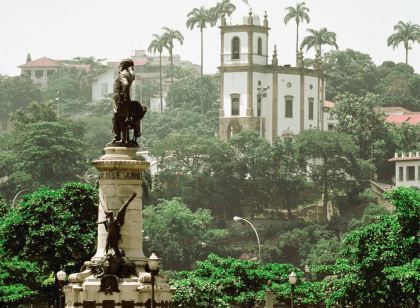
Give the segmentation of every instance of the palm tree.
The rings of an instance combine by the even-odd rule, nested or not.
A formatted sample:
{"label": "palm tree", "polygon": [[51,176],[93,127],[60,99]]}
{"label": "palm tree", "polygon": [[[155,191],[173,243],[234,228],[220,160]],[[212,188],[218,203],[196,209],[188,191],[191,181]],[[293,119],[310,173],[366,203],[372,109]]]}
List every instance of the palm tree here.
{"label": "palm tree", "polygon": [[[171,29],[166,27],[161,28],[165,31],[163,35],[165,43],[165,48],[169,51],[171,67],[171,90],[173,90],[173,54],[174,42],[177,41],[182,45],[184,40],[184,38],[181,32],[180,31]],[[174,101],[170,103],[174,104]],[[176,107],[173,104],[172,107]]]}
{"label": "palm tree", "polygon": [[296,33],[296,54],[298,53],[299,39],[299,24],[302,22],[306,21],[306,24],[310,22],[309,14],[308,16],[309,9],[305,6],[305,2],[301,2],[296,4],[296,8],[291,6],[286,8],[287,13],[284,19],[285,24],[287,24],[290,20],[295,19],[296,24],[297,28]]}
{"label": "palm tree", "polygon": [[148,52],[154,53],[154,55],[157,51],[159,54],[159,62],[160,76],[159,74],[160,80],[160,112],[163,112],[163,105],[162,84],[162,54],[163,50],[165,47],[166,40],[164,36],[164,35],[153,34],[154,39],[151,42],[148,48]]}
{"label": "palm tree", "polygon": [[189,12],[187,16],[188,18],[186,24],[187,28],[193,30],[195,26],[200,29],[201,37],[201,113],[204,114],[203,93],[204,89],[203,88],[203,30],[208,23],[211,26],[215,26],[217,19],[215,10],[210,9],[210,10],[205,9],[203,6],[199,8],[195,8],[190,12]]}
{"label": "palm tree", "polygon": [[405,63],[408,64],[408,50],[412,48],[410,41],[414,44],[416,41],[420,43],[420,26],[416,24],[413,24],[410,22],[405,23],[400,21],[394,27],[395,32],[388,37],[387,42],[387,46],[392,46],[394,50],[400,43],[403,43],[406,51],[406,58]]}
{"label": "palm tree", "polygon": [[306,51],[307,51],[312,48],[314,48],[316,52],[320,57],[322,54],[322,46],[325,45],[329,45],[334,47],[338,50],[338,46],[336,42],[336,34],[333,32],[329,32],[326,28],[322,28],[318,31],[313,29],[307,29],[307,30],[311,35],[306,36],[303,40],[301,45],[301,49],[302,48],[306,46]]}
{"label": "palm tree", "polygon": [[210,10],[213,10],[216,16],[216,21],[222,16],[224,15],[231,16],[232,13],[236,10],[236,6],[229,1],[231,0],[222,0],[222,1],[216,4],[217,5]]}

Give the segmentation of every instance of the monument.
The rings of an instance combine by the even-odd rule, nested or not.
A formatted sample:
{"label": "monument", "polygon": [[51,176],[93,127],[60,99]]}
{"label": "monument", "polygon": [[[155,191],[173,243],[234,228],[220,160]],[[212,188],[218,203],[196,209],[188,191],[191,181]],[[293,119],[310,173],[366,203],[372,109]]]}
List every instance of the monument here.
{"label": "monument", "polygon": [[[120,73],[115,81],[114,92],[114,116],[113,120],[114,140],[105,147],[105,154],[93,163],[99,174],[99,196],[97,250],[91,260],[87,260],[79,273],[70,274],[68,278],[68,284],[64,286],[63,291],[65,295],[65,307],[70,308],[83,307],[87,308],[94,307],[171,307],[171,288],[165,280],[157,275],[158,271],[157,266],[159,260],[154,253],[149,259],[144,256],[142,248],[142,218],[143,174],[149,168],[149,163],[140,159],[137,155],[138,145],[136,139],[141,135],[140,128],[140,121],[148,109],[130,98],[130,87],[134,76],[132,59],[124,59],[120,65]],[[129,136],[132,128],[132,137]]]}

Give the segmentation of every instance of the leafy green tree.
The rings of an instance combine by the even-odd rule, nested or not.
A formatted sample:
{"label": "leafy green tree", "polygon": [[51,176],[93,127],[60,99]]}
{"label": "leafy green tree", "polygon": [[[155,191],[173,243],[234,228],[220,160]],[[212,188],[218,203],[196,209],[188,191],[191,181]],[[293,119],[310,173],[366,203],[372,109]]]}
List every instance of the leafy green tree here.
{"label": "leafy green tree", "polygon": [[402,63],[395,64],[394,62],[386,61],[378,67],[378,72],[380,77],[380,81],[375,89],[375,93],[381,95],[381,106],[401,106],[413,111],[420,111],[420,75],[414,73],[413,68]]}
{"label": "leafy green tree", "polygon": [[337,96],[335,107],[331,111],[333,116],[338,122],[336,126],[336,131],[350,135],[352,140],[358,149],[358,156],[364,160],[368,160],[376,166],[380,177],[386,173],[389,158],[393,156],[394,149],[392,145],[392,141],[383,114],[375,112],[373,108],[379,104],[380,97],[376,95],[368,94],[364,96],[359,96],[347,94]]}
{"label": "leafy green tree", "polygon": [[[317,258],[316,252],[319,252],[318,242],[322,240],[333,244],[328,246],[333,252],[332,258],[338,255],[339,244],[336,236],[323,225],[316,224],[312,224],[302,227],[298,227],[283,233],[277,238],[277,245],[280,252],[279,262],[284,263],[291,263],[296,265],[315,264],[325,264],[324,261],[332,261],[327,257],[319,255]],[[331,264],[335,262],[327,262]]]}
{"label": "leafy green tree", "polygon": [[[36,302],[34,299],[39,298],[41,294],[39,289],[43,282],[39,267],[34,262],[23,261],[16,257],[9,258],[11,259],[1,258],[0,261],[0,303],[1,307],[10,308],[25,304]],[[1,252],[0,255],[4,255]]]}
{"label": "leafy green tree", "polygon": [[198,136],[192,132],[184,134],[176,134],[170,135],[157,144],[153,152],[159,159],[160,165],[160,171],[154,186],[154,194],[155,198],[162,198],[169,199],[177,196],[182,198],[189,208],[194,209],[202,208],[211,209],[214,215],[221,218],[227,219],[233,215],[232,213],[239,208],[239,200],[237,184],[232,177],[234,166],[234,156],[229,146],[225,143],[213,137]]}
{"label": "leafy green tree", "polygon": [[[288,264],[281,264],[263,263],[229,258],[225,259],[211,253],[206,261],[197,262],[195,270],[190,272],[180,272],[171,283],[177,288],[173,298],[175,305],[182,307],[230,307],[230,305],[240,305],[240,307],[251,307],[257,303],[262,303],[264,296],[264,291],[267,285],[268,280],[271,280],[274,284],[287,286],[289,272],[299,270]],[[290,294],[290,285],[288,288],[289,293],[283,293]]]}
{"label": "leafy green tree", "polygon": [[250,216],[254,217],[258,209],[265,207],[270,201],[270,180],[267,175],[272,165],[271,159],[269,154],[271,150],[270,145],[265,139],[260,137],[256,131],[252,130],[243,130],[242,132],[233,136],[228,142],[233,148],[235,160],[233,177],[240,190],[240,200],[242,207],[246,209]]}
{"label": "leafy green tree", "polygon": [[77,180],[77,176],[85,172],[87,165],[85,154],[86,147],[82,140],[83,132],[78,124],[69,120],[59,119],[49,105],[41,104],[32,104],[27,112],[18,112],[15,118],[16,130],[10,134],[2,152],[3,159],[0,164],[0,175],[8,179],[0,185],[1,194],[8,199],[12,199],[16,192],[23,190],[29,192],[43,185],[57,187],[67,181]]}
{"label": "leafy green tree", "polygon": [[192,108],[176,108],[167,110],[163,113],[148,113],[146,117],[142,120],[142,141],[145,146],[150,149],[153,149],[156,143],[162,140],[167,136],[173,133],[193,133],[200,136],[215,136],[217,129],[217,116],[202,115],[198,112],[193,111]]}
{"label": "leafy green tree", "polygon": [[0,119],[7,119],[9,116],[9,114],[21,108],[27,107],[31,102],[36,101],[40,101],[42,98],[42,94],[39,88],[34,84],[30,78],[23,76],[10,77],[8,76],[0,76]]}
{"label": "leafy green tree", "polygon": [[296,7],[294,7],[290,6],[285,9],[287,12],[286,16],[284,18],[284,23],[287,24],[290,20],[294,19],[296,23],[296,56],[298,52],[299,40],[299,24],[302,22],[306,21],[306,23],[310,23],[310,19],[308,13],[309,13],[309,9],[305,6],[306,4],[305,2],[301,2],[296,4]]}
{"label": "leafy green tree", "polygon": [[306,163],[302,158],[295,144],[291,142],[278,139],[272,146],[272,159],[273,165],[271,175],[272,173],[272,179],[273,192],[275,196],[274,199],[280,201],[283,207],[287,208],[289,219],[292,217],[292,208],[296,208],[298,205],[302,205],[308,198],[311,185],[307,179],[306,168]]}
{"label": "leafy green tree", "polygon": [[[177,40],[182,46],[184,39],[184,38],[181,32],[177,30],[171,29],[167,27],[163,27],[162,29],[164,32],[163,36],[165,44],[164,45],[165,47],[168,51],[170,56],[171,68],[171,88],[173,88],[173,82],[174,84],[173,77],[174,79],[173,64],[173,54],[174,44]],[[172,102],[171,102],[173,106],[171,107],[175,107]]]}
{"label": "leafy green tree", "polygon": [[196,260],[202,256],[203,251],[200,243],[209,239],[209,225],[212,219],[211,215],[209,210],[199,209],[193,213],[180,199],[175,199],[169,200],[164,200],[155,206],[149,206],[145,208],[143,212],[144,222],[144,231],[150,238],[150,242],[147,246],[149,252],[156,252],[157,255],[162,258],[165,269],[177,270],[190,268]]}
{"label": "leafy green tree", "polygon": [[80,119],[78,122],[84,128],[83,141],[87,148],[85,151],[87,161],[90,161],[99,157],[103,154],[103,149],[110,140],[112,135],[112,129],[111,125],[112,121],[112,113],[110,112],[106,114],[93,117],[88,117]]}
{"label": "leafy green tree", "polygon": [[328,45],[334,47],[338,50],[338,46],[336,42],[336,34],[333,32],[328,31],[325,27],[319,30],[311,29],[307,29],[307,32],[311,33],[310,34],[304,38],[301,44],[301,48],[307,47],[306,48],[307,51],[312,48],[314,48],[316,52],[317,55],[322,56],[322,46],[324,45]]}
{"label": "leafy green tree", "polygon": [[418,189],[401,187],[391,192],[388,197],[397,209],[395,214],[382,217],[379,221],[353,231],[346,236],[342,253],[345,259],[338,261],[339,266],[336,273],[340,278],[334,282],[334,290],[331,298],[332,302],[361,307],[414,307],[418,305],[419,273],[419,245],[417,237],[420,224],[420,194]]}
{"label": "leafy green tree", "polygon": [[366,207],[360,219],[354,218],[350,221],[349,226],[349,230],[352,230],[357,228],[364,227],[377,222],[381,216],[389,215],[390,214],[383,205],[375,204],[371,204],[367,207]]}
{"label": "leafy green tree", "polygon": [[163,112],[163,104],[162,83],[162,53],[166,43],[166,39],[163,35],[153,34],[154,39],[151,42],[148,48],[148,51],[154,53],[158,52],[159,54],[159,78],[160,82],[159,83],[160,103],[160,111]]}
{"label": "leafy green tree", "polygon": [[393,140],[397,147],[396,150],[398,151],[407,153],[407,152],[419,150],[420,146],[420,125],[412,125],[408,123],[403,123],[399,126],[395,125],[390,126],[390,130],[392,135]]}
{"label": "leafy green tree", "polygon": [[192,30],[195,26],[200,29],[201,45],[201,113],[204,114],[204,91],[203,70],[203,57],[204,53],[203,46],[203,30],[209,23],[210,27],[215,26],[217,21],[217,17],[212,10],[207,10],[203,5],[199,9],[195,8],[190,12],[188,13],[187,18],[188,16],[187,23],[187,28]]}
{"label": "leafy green tree", "polygon": [[330,199],[331,195],[336,196],[345,193],[351,193],[360,186],[366,186],[371,170],[370,164],[366,161],[359,159],[357,148],[350,135],[343,133],[328,131],[307,130],[298,135],[296,140],[299,150],[308,162],[308,169],[310,177],[322,193],[323,205],[323,218],[324,222],[328,222],[327,211],[327,206]]}
{"label": "leafy green tree", "polygon": [[150,106],[150,99],[159,93],[160,89],[159,88],[159,83],[152,79],[145,79],[140,81],[140,84],[136,84],[136,85],[134,89],[134,98],[141,102],[147,106]]}
{"label": "leafy green tree", "polygon": [[71,72],[69,70],[68,74],[61,73],[61,74],[57,73],[55,76],[50,78],[47,89],[45,91],[46,96],[48,100],[54,101],[55,99],[59,100],[60,99],[76,99],[79,97],[80,91],[79,85],[77,83],[74,76],[71,76]]}
{"label": "leafy green tree", "polygon": [[412,48],[410,42],[414,43],[420,41],[420,26],[416,24],[412,24],[411,22],[407,22],[399,21],[394,27],[395,32],[388,37],[387,41],[387,45],[390,46],[392,45],[393,49],[402,43],[405,49],[405,64],[408,64],[408,50]]}
{"label": "leafy green tree", "polygon": [[[219,86],[218,76],[204,76],[202,80],[195,76],[189,76],[180,80],[176,81],[173,88],[169,90],[168,95],[173,102],[175,102],[176,106],[182,108],[196,111],[200,110],[201,102],[203,104],[202,114],[210,112],[214,113],[218,110],[219,96],[218,88]],[[201,100],[201,91],[202,89],[204,94],[203,103]],[[203,84],[203,88],[201,89],[201,81]],[[215,113],[213,117],[218,118]],[[213,116],[211,113],[210,116]]]}
{"label": "leafy green tree", "polygon": [[323,65],[324,72],[328,77],[328,81],[326,85],[326,98],[329,100],[333,100],[337,95],[346,93],[347,92],[356,95],[361,95],[369,92],[373,92],[378,82],[378,78],[375,65],[369,55],[350,49],[342,51],[331,51],[325,54]]}
{"label": "leafy green tree", "polygon": [[[9,288],[0,289],[0,302],[12,302],[16,300],[30,300],[34,302],[42,300],[51,301],[48,297],[53,287],[54,279],[47,279],[61,268],[69,272],[79,271],[81,265],[93,255],[96,241],[97,193],[92,187],[86,184],[68,183],[56,190],[44,188],[39,189],[31,194],[25,195],[17,207],[11,209],[1,221],[0,226],[0,237],[2,238],[0,250],[0,281],[10,282]],[[21,290],[22,294],[16,296],[16,290]]]}

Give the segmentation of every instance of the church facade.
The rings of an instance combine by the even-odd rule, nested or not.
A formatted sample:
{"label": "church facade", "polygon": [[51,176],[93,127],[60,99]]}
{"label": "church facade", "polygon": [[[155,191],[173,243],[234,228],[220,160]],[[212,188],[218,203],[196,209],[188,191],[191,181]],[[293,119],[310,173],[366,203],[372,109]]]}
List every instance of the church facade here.
{"label": "church facade", "polygon": [[320,58],[315,59],[314,68],[310,69],[304,67],[302,52],[297,54],[297,67],[292,67],[288,65],[282,66],[278,65],[276,45],[272,57],[268,55],[268,44],[269,30],[267,16],[266,14],[261,25],[259,19],[250,12],[248,17],[244,17],[243,24],[228,25],[225,18],[222,18],[221,27],[221,50],[220,81],[219,134],[220,139],[227,140],[234,134],[239,132],[243,129],[254,129],[260,132],[260,135],[272,143],[277,137],[292,138],[305,129],[327,129],[328,113],[324,112],[325,90],[325,77],[322,70]]}

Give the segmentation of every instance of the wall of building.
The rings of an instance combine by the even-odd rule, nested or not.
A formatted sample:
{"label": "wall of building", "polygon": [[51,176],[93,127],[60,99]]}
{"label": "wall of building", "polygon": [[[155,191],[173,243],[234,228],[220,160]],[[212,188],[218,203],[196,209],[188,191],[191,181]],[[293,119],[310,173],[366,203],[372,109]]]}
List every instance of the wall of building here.
{"label": "wall of building", "polygon": [[[416,152],[418,153],[413,153],[410,155],[415,156],[416,159],[410,160],[405,160],[395,161],[395,180],[396,186],[404,186],[408,187],[411,186],[415,186],[420,188],[420,153]],[[414,167],[414,179],[409,181],[408,177],[408,167]],[[400,168],[402,168],[402,180],[401,177],[401,172]],[[405,155],[407,156],[411,154]]]}
{"label": "wall of building", "polygon": [[[30,69],[26,68],[22,68],[21,70],[21,74],[30,77],[33,82],[33,83],[38,85],[42,88],[44,89],[47,87],[49,78],[53,73],[57,71],[57,67],[51,67],[47,68],[43,67],[36,68],[38,67],[31,67]],[[37,77],[37,71],[43,72],[41,77]]]}
{"label": "wall of building", "polygon": [[246,116],[247,100],[247,72],[235,72],[233,73],[224,73],[224,82],[223,86],[224,92],[223,98],[224,102],[223,110],[224,108],[224,117],[231,117],[231,94],[236,94],[234,93],[240,94],[240,116]]}
{"label": "wall of building", "polygon": [[[319,117],[320,105],[319,107],[320,102],[317,89],[318,78],[311,76],[305,76],[304,87],[304,129],[318,128],[319,124]],[[313,120],[309,119],[309,98],[313,99]]]}
{"label": "wall of building", "polygon": [[[257,109],[258,111],[258,92],[257,88],[260,87],[265,87],[263,88],[270,87],[267,91],[267,97],[262,98],[261,105],[261,114],[263,122],[263,136],[269,140],[272,140],[272,129],[271,131],[272,123],[272,107],[273,97],[272,92],[273,86],[272,81],[273,83],[273,77],[271,73],[263,73],[253,72],[253,107],[252,105],[253,112],[253,116],[258,116]],[[258,85],[259,81],[261,82],[261,85]]]}
{"label": "wall of building", "polygon": [[[292,74],[278,74],[278,106],[277,125],[278,129],[277,132],[278,136],[287,135],[291,133],[297,135],[300,131],[300,76]],[[285,115],[285,101],[286,96],[293,96],[293,118],[286,118]]]}
{"label": "wall of building", "polygon": [[92,85],[92,101],[95,102],[105,99],[108,96],[104,95],[103,90],[104,85],[106,85],[107,89],[107,94],[109,94],[113,92],[113,85],[115,78],[116,69],[112,68],[97,77],[97,79]]}
{"label": "wall of building", "polygon": [[[248,36],[247,32],[228,32],[224,33],[223,56],[223,60],[222,65],[229,65],[248,64]],[[232,60],[232,39],[237,36],[240,40],[240,59],[236,59]]]}
{"label": "wall of building", "polygon": [[[253,33],[253,64],[263,65],[267,65],[268,61],[267,60],[268,49],[267,42],[267,35],[263,33]],[[258,55],[258,38],[262,38],[262,55]]]}

